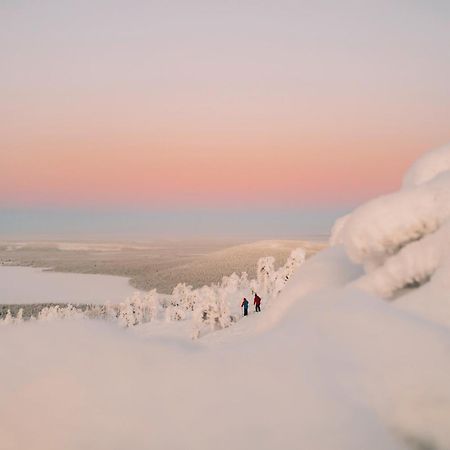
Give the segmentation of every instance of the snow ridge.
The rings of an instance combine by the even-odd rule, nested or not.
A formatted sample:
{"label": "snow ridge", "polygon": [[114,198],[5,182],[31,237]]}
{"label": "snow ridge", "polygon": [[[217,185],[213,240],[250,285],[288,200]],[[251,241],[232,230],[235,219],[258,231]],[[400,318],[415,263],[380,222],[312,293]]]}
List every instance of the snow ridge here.
{"label": "snow ridge", "polygon": [[330,241],[332,245],[343,244],[348,255],[354,262],[363,265],[366,273],[355,282],[355,286],[384,298],[395,298],[408,293],[410,288],[420,286],[432,280],[435,273],[450,256],[450,145],[426,154],[415,163],[405,176],[403,186],[400,191],[374,199],[358,208],[346,218],[344,223],[337,223]]}

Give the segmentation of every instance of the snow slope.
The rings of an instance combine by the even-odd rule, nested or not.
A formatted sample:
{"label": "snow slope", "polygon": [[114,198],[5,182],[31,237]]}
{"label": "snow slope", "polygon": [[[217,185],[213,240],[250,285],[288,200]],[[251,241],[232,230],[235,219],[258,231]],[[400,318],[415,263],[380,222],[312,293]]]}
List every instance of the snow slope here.
{"label": "snow slope", "polygon": [[186,449],[271,449],[275,448],[342,449],[402,449],[410,441],[431,443],[438,448],[448,448],[450,441],[448,426],[450,403],[448,376],[450,368],[450,336],[447,330],[398,311],[378,299],[349,290],[341,289],[303,297],[276,326],[262,334],[235,335],[232,327],[217,334],[230,334],[222,343],[196,344],[174,336],[146,337],[103,323],[88,321],[35,322],[19,326],[2,327],[0,355],[3,365],[0,377],[5,388],[0,405],[0,437],[5,449],[77,449],[81,448]]}
{"label": "snow slope", "polygon": [[[428,205],[429,200],[437,209],[448,188],[428,175],[423,183],[362,206],[341,223],[333,240],[337,245],[307,260],[289,280],[285,290],[259,315],[255,314],[226,329],[194,342],[185,338],[178,325],[171,335],[166,327],[150,323],[133,329],[120,329],[109,323],[83,320],[29,323],[0,327],[0,381],[4,387],[0,407],[0,448],[11,449],[181,449],[306,449],[311,450],[450,449],[450,327],[445,319],[436,320],[448,304],[448,262],[445,247],[428,240],[447,240],[446,217]],[[442,252],[434,260],[430,255],[440,246]],[[413,168],[420,180],[420,161]],[[381,298],[388,292],[391,302]],[[428,277],[417,276],[425,269]],[[440,180],[446,170],[438,170]],[[400,273],[389,265],[396,263]]]}

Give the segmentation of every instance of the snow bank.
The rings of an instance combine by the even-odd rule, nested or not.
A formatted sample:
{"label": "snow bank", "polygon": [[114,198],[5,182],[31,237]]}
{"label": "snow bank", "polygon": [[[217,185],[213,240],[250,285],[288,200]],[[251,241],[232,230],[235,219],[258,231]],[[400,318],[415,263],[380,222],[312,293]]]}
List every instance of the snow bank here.
{"label": "snow bank", "polygon": [[331,243],[335,245],[342,244],[351,259],[365,268],[365,274],[355,281],[354,285],[362,289],[385,298],[397,298],[411,294],[411,289],[432,282],[437,271],[447,267],[450,256],[450,145],[426,154],[415,163],[405,176],[403,186],[400,191],[374,199],[358,208],[350,215],[336,224]]}
{"label": "snow bank", "polygon": [[326,290],[330,290],[341,287],[361,276],[363,272],[362,268],[350,261],[342,246],[327,248],[309,259],[295,272],[282,291],[265,316],[258,324],[259,330],[266,330],[271,328],[283,317],[289,313],[289,309],[304,296]]}
{"label": "snow bank", "polygon": [[406,173],[403,180],[403,187],[406,189],[421,185],[428,182],[434,178],[439,174],[450,170],[450,144],[447,145],[433,151],[426,153],[416,161]]}
{"label": "snow bank", "polygon": [[[4,387],[0,409],[0,435],[3,448],[38,450],[93,448],[174,449],[271,449],[275,448],[319,450],[340,449],[345,450],[406,449],[406,442],[425,443],[440,448],[450,447],[448,420],[450,412],[450,391],[448,386],[450,335],[438,327],[394,309],[388,304],[357,291],[335,289],[303,297],[301,302],[293,303],[288,313],[270,330],[258,336],[240,336],[222,345],[205,347],[200,341],[189,341],[166,335],[162,337],[144,337],[106,322],[86,321],[29,322],[19,326],[0,328],[2,370],[0,380]],[[220,332],[230,333],[233,327]]]}

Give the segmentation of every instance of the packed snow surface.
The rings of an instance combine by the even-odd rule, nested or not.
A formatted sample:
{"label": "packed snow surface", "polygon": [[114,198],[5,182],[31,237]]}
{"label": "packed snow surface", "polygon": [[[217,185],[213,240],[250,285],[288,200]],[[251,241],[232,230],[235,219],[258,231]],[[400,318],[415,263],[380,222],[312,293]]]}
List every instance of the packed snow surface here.
{"label": "packed snow surface", "polygon": [[166,323],[154,322],[121,329],[113,323],[91,320],[34,321],[0,327],[0,347],[2,398],[0,405],[0,445],[6,449],[124,449],[292,449],[329,450],[450,449],[450,311],[448,243],[449,229],[445,201],[449,196],[448,168],[431,168],[425,156],[422,175],[420,159],[412,168],[414,174],[400,191],[365,204],[339,223],[331,241],[336,245],[312,257],[298,268],[278,297],[263,305],[263,312],[242,319],[227,328],[191,341],[185,322]]}

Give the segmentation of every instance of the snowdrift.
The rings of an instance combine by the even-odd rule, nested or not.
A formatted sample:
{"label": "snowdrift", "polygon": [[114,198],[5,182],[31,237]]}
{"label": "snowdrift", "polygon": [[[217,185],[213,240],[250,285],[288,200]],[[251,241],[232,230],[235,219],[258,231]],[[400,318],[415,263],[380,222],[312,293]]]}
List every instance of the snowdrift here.
{"label": "snowdrift", "polygon": [[180,334],[156,331],[151,323],[125,330],[101,321],[74,320],[26,323],[0,327],[1,382],[4,387],[0,408],[0,448],[15,449],[184,449],[306,449],[311,450],[450,449],[450,383],[450,329],[446,313],[449,302],[449,162],[450,146],[425,156],[406,174],[402,190],[369,202],[338,222],[332,237],[333,246],[310,259],[296,270],[279,296],[261,313],[196,341],[183,338]]}
{"label": "snowdrift", "polygon": [[[416,162],[406,174],[400,191],[373,200],[362,206],[337,224],[330,242],[335,245],[343,245],[351,260],[364,267],[365,273],[353,282],[356,287],[384,298],[395,300],[405,308],[409,303],[415,311],[450,325],[450,307],[446,298],[450,284],[444,281],[449,278],[450,254],[450,145],[426,154]],[[439,305],[429,308],[431,302],[438,302],[437,297],[442,297]]]}

